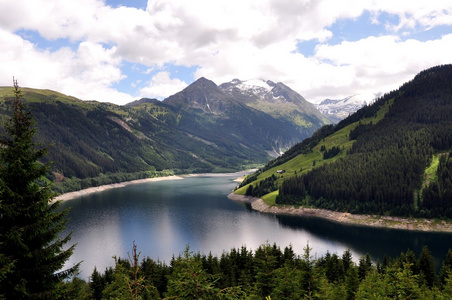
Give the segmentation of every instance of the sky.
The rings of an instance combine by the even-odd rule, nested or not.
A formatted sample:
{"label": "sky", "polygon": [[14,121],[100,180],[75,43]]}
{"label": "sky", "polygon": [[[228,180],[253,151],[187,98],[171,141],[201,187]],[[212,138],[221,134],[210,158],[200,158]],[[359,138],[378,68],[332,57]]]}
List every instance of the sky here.
{"label": "sky", "polygon": [[178,92],[202,76],[219,84],[238,78],[242,80],[261,79],[284,83],[315,104],[325,99],[339,99],[358,94],[369,96],[394,90],[423,70],[438,65],[452,63],[452,1],[446,0],[166,0],[0,0],[0,86],[11,86],[14,77],[21,87],[50,89],[85,100],[109,102],[121,105],[144,97],[162,99]]}

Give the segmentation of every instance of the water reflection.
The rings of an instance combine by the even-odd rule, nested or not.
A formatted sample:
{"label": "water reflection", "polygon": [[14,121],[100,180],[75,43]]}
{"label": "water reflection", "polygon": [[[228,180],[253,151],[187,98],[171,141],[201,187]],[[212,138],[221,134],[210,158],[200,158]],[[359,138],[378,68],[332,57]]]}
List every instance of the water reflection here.
{"label": "water reflection", "polygon": [[395,257],[408,250],[414,251],[418,257],[421,252],[423,247],[427,245],[437,261],[437,267],[439,268],[442,261],[445,257],[449,248],[452,248],[452,234],[448,233],[422,232],[408,231],[396,229],[376,228],[353,225],[347,225],[314,217],[276,216],[280,224],[285,227],[296,229],[302,228],[308,231],[314,236],[324,239],[328,239],[335,243],[341,243],[358,253],[364,254],[369,253],[375,261],[382,260],[384,256]]}
{"label": "water reflection", "polygon": [[134,240],[143,255],[169,262],[172,256],[181,253],[189,243],[191,250],[220,255],[234,247],[244,246],[253,250],[263,243],[276,243],[281,247],[292,245],[296,254],[302,254],[307,242],[318,257],[328,252],[342,254],[346,249],[350,249],[355,260],[368,252],[374,259],[381,259],[385,255],[396,256],[410,248],[418,254],[425,244],[429,246],[433,254],[442,260],[452,242],[452,234],[421,233],[343,225],[311,217],[279,216],[263,214],[251,210],[245,205],[228,200],[227,195],[236,184],[233,180],[236,176],[213,177],[205,176],[173,181],[162,181],[124,187],[86,196],[63,203],[64,207],[72,207],[67,231],[74,231],[72,242],[78,243],[69,265],[83,260],[82,269],[82,276],[89,277],[95,265],[100,270],[113,264],[112,255],[126,257],[131,250]]}

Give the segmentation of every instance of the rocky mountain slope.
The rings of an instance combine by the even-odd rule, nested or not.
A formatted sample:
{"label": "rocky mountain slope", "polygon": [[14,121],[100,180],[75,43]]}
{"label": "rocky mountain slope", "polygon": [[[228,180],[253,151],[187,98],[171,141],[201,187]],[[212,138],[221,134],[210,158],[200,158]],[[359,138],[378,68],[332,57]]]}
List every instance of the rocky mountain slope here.
{"label": "rocky mountain slope", "polygon": [[261,111],[277,119],[287,122],[295,124],[298,130],[302,135],[309,136],[314,132],[312,128],[317,128],[322,125],[329,122],[311,103],[307,101],[299,94],[281,82],[275,83],[269,80],[251,80],[243,81],[235,79],[230,82],[224,83],[219,86],[223,91],[242,103],[250,107]]}
{"label": "rocky mountain slope", "polygon": [[[198,135],[205,140],[213,141],[218,138],[217,134],[222,133],[223,138],[228,138],[233,135],[240,143],[251,149],[263,148],[271,155],[276,156],[297,142],[309,136],[326,121],[320,113],[308,102],[299,95],[282,84],[274,84],[270,82],[273,86],[266,94],[262,89],[257,89],[245,91],[235,89],[237,81],[232,82],[236,84],[223,84],[219,87],[213,82],[204,78],[200,78],[184,90],[164,100],[163,103],[175,108],[180,112],[198,116],[193,118],[185,118],[186,123],[180,128],[194,135]],[[209,124],[208,128],[203,126]]]}

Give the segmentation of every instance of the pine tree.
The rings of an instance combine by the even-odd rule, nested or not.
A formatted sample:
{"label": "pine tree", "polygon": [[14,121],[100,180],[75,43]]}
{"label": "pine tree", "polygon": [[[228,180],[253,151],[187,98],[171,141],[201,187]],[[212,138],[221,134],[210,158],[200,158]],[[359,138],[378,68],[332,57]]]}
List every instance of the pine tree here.
{"label": "pine tree", "polygon": [[436,274],[434,262],[434,259],[429,250],[428,246],[424,246],[418,261],[418,266],[420,274],[425,281],[426,285],[431,288],[436,282]]}
{"label": "pine tree", "polygon": [[104,290],[105,286],[106,285],[105,280],[99,272],[98,272],[96,267],[95,267],[92,274],[91,275],[90,279],[89,286],[92,292],[92,296],[94,300],[101,300],[102,296],[102,291]]}
{"label": "pine tree", "polygon": [[53,194],[50,188],[50,183],[45,183],[45,176],[50,164],[42,164],[37,161],[46,155],[48,148],[37,144],[32,140],[35,133],[35,122],[31,113],[21,98],[21,92],[15,79],[14,82],[14,96],[12,117],[5,123],[6,135],[0,137],[0,254],[14,265],[11,270],[0,282],[0,293],[7,299],[43,298],[48,299],[56,298],[63,280],[69,278],[76,273],[78,265],[62,271],[64,264],[72,254],[74,246],[69,247],[66,251],[62,248],[70,239],[70,234],[60,239],[58,235],[65,228],[67,211],[57,211],[60,202],[52,202]]}

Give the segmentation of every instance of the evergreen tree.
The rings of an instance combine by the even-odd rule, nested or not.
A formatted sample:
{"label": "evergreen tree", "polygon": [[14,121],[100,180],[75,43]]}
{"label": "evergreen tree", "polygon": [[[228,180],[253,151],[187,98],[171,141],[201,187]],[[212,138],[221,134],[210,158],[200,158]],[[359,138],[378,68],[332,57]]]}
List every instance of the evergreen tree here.
{"label": "evergreen tree", "polygon": [[443,263],[441,269],[439,278],[440,280],[440,284],[443,286],[446,282],[446,280],[452,272],[452,251],[450,248],[446,256],[446,260]]}
{"label": "evergreen tree", "polygon": [[95,267],[91,276],[89,286],[92,291],[92,295],[94,300],[101,300],[102,298],[102,291],[104,290],[105,286],[105,281],[101,274],[98,272],[96,267]]}
{"label": "evergreen tree", "polygon": [[358,268],[359,279],[362,280],[366,277],[367,273],[371,270],[372,263],[371,258],[369,254],[366,254],[366,256],[364,256],[359,259],[359,263]]}
{"label": "evergreen tree", "polygon": [[269,296],[274,288],[275,282],[275,271],[278,265],[278,253],[273,252],[272,246],[267,243],[267,244],[261,246],[257,249],[255,254],[256,282],[255,286],[258,296],[263,298]]}
{"label": "evergreen tree", "polygon": [[301,271],[292,266],[288,260],[284,265],[284,266],[276,270],[276,275],[275,280],[276,284],[273,290],[271,295],[271,299],[302,299],[302,289],[300,279],[300,275]]}
{"label": "evergreen tree", "polygon": [[[50,189],[50,184],[44,182],[50,164],[42,164],[37,161],[47,154],[47,148],[36,144],[33,140],[35,132],[35,122],[31,113],[21,99],[21,94],[16,80],[14,80],[14,92],[13,111],[12,116],[5,124],[6,134],[0,138],[0,253],[8,262],[14,264],[9,274],[0,280],[0,293],[7,299],[43,298],[48,299],[56,298],[62,291],[58,289],[64,279],[70,278],[76,272],[78,265],[65,270],[61,270],[73,252],[74,246],[69,247],[66,251],[63,247],[70,239],[70,234],[62,238],[57,235],[65,228],[67,211],[57,211],[60,202],[52,202],[53,194]],[[5,267],[2,260],[1,270]]]}
{"label": "evergreen tree", "polygon": [[342,261],[344,268],[344,272],[347,273],[349,269],[353,264],[352,255],[350,249],[346,249],[348,250],[345,250],[342,256]]}
{"label": "evergreen tree", "polygon": [[352,266],[347,270],[345,280],[345,286],[347,294],[347,299],[351,300],[355,299],[355,294],[357,291],[360,283],[359,280],[358,268]]}
{"label": "evergreen tree", "polygon": [[188,246],[182,256],[174,260],[174,268],[172,274],[168,276],[168,290],[165,296],[169,299],[242,299],[246,296],[239,287],[228,287],[221,290],[215,285],[219,278],[216,276],[206,273],[202,268],[201,258],[193,255]]}
{"label": "evergreen tree", "polygon": [[427,285],[427,286],[431,288],[436,282],[436,274],[435,270],[434,259],[430,252],[428,248],[428,246],[424,246],[418,261],[418,267],[420,274]]}

